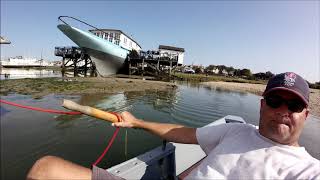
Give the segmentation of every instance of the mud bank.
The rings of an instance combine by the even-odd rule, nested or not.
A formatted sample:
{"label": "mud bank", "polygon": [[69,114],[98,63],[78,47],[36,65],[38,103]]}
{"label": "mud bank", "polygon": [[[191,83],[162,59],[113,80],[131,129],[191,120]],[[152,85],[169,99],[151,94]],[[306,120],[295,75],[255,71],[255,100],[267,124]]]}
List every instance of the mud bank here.
{"label": "mud bank", "polygon": [[156,90],[163,91],[175,89],[177,86],[172,83],[157,81],[153,81],[137,79],[119,78],[99,78],[47,78],[28,79],[24,79],[4,80],[0,81],[1,86],[0,91],[0,95],[6,95],[9,93],[14,93],[30,95],[34,98],[40,98],[46,95],[54,93],[55,94],[82,94],[105,93],[113,93],[135,91]]}
{"label": "mud bank", "polygon": [[[266,86],[267,85],[257,84],[242,83],[224,82],[203,82],[204,85],[207,86],[214,88],[219,88],[228,90],[244,92],[248,92],[259,95],[261,96]],[[309,110],[310,108],[311,113],[319,118],[320,116],[320,90],[318,89],[310,89]]]}

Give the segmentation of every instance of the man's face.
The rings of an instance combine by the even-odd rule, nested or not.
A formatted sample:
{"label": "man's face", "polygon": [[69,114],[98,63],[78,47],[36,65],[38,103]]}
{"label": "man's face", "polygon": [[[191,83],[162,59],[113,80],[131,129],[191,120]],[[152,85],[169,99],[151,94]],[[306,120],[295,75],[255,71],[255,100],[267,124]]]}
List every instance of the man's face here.
{"label": "man's face", "polygon": [[[259,133],[265,137],[281,144],[291,145],[298,146],[298,140],[304,126],[304,123],[308,115],[309,111],[306,107],[302,106],[302,112],[293,112],[299,110],[299,103],[303,104],[301,99],[296,95],[292,93],[285,91],[280,90],[269,93],[265,98],[261,100],[260,118],[259,127]],[[288,110],[288,104],[291,106]],[[289,103],[283,103],[288,101]]]}

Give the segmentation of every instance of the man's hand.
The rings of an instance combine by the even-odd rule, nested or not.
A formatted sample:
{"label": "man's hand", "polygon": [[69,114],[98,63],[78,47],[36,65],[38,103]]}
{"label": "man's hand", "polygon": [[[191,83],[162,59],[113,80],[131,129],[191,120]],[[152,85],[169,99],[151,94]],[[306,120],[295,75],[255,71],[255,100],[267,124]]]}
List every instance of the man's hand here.
{"label": "man's hand", "polygon": [[118,127],[135,128],[139,128],[140,123],[141,125],[142,120],[138,119],[131,114],[130,112],[125,111],[121,113],[121,120],[120,122],[112,123],[112,126]]}
{"label": "man's hand", "polygon": [[145,120],[138,119],[135,117],[130,113],[125,111],[126,112],[121,113],[121,122],[112,123],[112,126],[118,127],[133,128],[138,128],[146,130],[160,137],[169,141],[181,143],[196,144],[198,143],[196,137],[196,128],[192,128],[186,127],[182,125],[174,124],[162,123],[143,121]]}

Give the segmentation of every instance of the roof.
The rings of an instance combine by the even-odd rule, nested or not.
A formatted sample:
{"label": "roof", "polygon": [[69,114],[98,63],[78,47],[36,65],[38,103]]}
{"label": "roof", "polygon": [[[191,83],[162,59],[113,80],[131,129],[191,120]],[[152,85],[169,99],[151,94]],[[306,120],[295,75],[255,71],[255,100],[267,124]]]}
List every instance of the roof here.
{"label": "roof", "polygon": [[185,52],[184,48],[174,47],[173,46],[159,45],[159,49],[171,50],[176,51]]}
{"label": "roof", "polygon": [[134,42],[141,48],[143,48],[138,44],[140,43],[138,43],[133,39],[122,31],[117,29],[93,29],[88,31],[91,31],[89,32],[96,31],[117,31],[121,33],[122,34],[123,34],[129,38]]}

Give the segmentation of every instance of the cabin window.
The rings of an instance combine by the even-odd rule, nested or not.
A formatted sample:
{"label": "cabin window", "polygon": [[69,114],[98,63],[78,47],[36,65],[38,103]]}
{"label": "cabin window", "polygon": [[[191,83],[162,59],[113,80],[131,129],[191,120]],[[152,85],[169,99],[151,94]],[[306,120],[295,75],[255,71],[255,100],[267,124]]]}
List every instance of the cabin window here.
{"label": "cabin window", "polygon": [[126,46],[127,42],[127,38],[124,38],[124,43]]}
{"label": "cabin window", "polygon": [[100,32],[97,32],[97,36],[99,37],[100,36]]}
{"label": "cabin window", "polygon": [[115,33],[115,38],[116,40],[120,40],[120,34],[119,33]]}
{"label": "cabin window", "polygon": [[108,33],[105,33],[105,37],[104,37],[107,41],[108,39]]}
{"label": "cabin window", "polygon": [[115,33],[115,44],[118,45],[119,45],[120,41],[120,34],[119,33]]}
{"label": "cabin window", "polygon": [[109,40],[111,43],[113,40],[113,33],[110,33]]}

